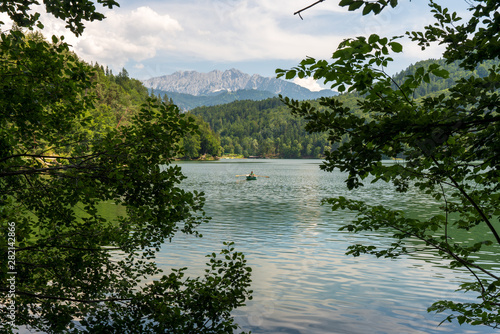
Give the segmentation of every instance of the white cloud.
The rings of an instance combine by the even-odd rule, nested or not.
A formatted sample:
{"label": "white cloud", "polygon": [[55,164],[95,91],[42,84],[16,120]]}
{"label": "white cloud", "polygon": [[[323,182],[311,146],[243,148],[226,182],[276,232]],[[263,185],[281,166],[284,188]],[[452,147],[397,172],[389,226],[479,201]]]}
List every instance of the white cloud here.
{"label": "white cloud", "polygon": [[95,60],[107,64],[112,64],[116,67],[122,67],[129,60],[141,61],[156,56],[158,51],[175,48],[170,38],[183,29],[178,21],[165,14],[159,14],[149,7],[140,7],[129,12],[115,11],[110,11],[106,13],[107,18],[101,22],[89,23],[82,37],[77,40],[73,45],[78,54],[87,60]]}
{"label": "white cloud", "polygon": [[[107,17],[104,21],[87,23],[83,36],[79,38],[72,36],[64,27],[64,23],[48,15],[44,14],[45,34],[65,35],[78,54],[87,61],[96,61],[117,70],[124,66],[147,72],[140,64],[144,64],[148,67],[172,68],[164,64],[175,62],[182,68],[197,69],[195,64],[208,63],[236,67],[243,62],[274,62],[278,68],[284,62],[297,62],[307,56],[328,59],[341,41],[346,38],[374,33],[390,37],[429,23],[432,18],[425,4],[404,1],[395,9],[390,9],[377,16],[370,15],[362,16],[360,12],[349,12],[335,1],[322,2],[302,13],[303,20],[293,13],[313,3],[307,0],[272,1],[266,0],[144,0],[140,2],[132,0],[120,0],[122,7],[103,11]],[[405,43],[405,53],[394,58],[412,59],[416,57],[423,60],[427,56]],[[439,50],[433,50],[432,56],[439,56]],[[153,72],[157,75],[167,74]]]}
{"label": "white cloud", "polygon": [[12,26],[12,24],[9,17],[6,13],[0,13],[0,22],[2,22],[5,24],[1,26],[0,27],[0,31],[3,30],[5,31],[10,29]]}
{"label": "white cloud", "polygon": [[121,68],[130,60],[140,61],[155,57],[160,50],[175,49],[174,36],[183,29],[179,22],[166,14],[161,14],[146,5],[130,10],[116,9],[105,11],[106,18],[102,21],[89,22],[85,23],[85,30],[82,36],[77,38],[66,29],[64,23],[51,15],[42,12],[42,21],[45,26],[43,32],[46,36],[55,35],[59,36],[64,35],[67,41],[77,53],[81,57],[87,61],[97,61],[103,64],[108,64],[116,68]]}
{"label": "white cloud", "polygon": [[210,61],[228,61],[226,62],[271,59],[297,59],[305,56],[305,50],[326,50],[320,54],[327,57],[332,51],[332,46],[342,40],[334,34],[329,36],[297,32],[297,26],[313,24],[313,21],[304,23],[297,16],[293,16],[293,12],[303,6],[303,1],[274,2],[258,0],[256,1],[211,1],[202,3],[194,9],[189,2],[183,5],[176,4],[167,10],[172,10],[172,15],[182,21],[185,29],[179,42],[179,52],[185,52],[187,57],[201,57]]}
{"label": "white cloud", "polygon": [[311,77],[301,79],[297,77],[293,80],[294,83],[306,88],[312,91],[319,91],[323,89],[324,89],[318,82]]}

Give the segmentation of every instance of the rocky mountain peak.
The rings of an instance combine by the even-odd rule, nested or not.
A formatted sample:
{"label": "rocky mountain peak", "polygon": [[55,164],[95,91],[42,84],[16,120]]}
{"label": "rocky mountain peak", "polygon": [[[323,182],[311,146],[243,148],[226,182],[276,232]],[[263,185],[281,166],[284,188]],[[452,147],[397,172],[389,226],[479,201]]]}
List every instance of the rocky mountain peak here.
{"label": "rocky mountain peak", "polygon": [[195,71],[178,71],[172,74],[153,78],[143,81],[144,85],[154,91],[167,93],[187,94],[199,97],[202,96],[211,96],[219,94],[223,92],[234,92],[242,90],[252,90],[264,92],[274,95],[282,94],[291,98],[299,100],[314,99],[324,96],[332,96],[337,94],[330,90],[325,90],[318,92],[313,92],[292,82],[270,77],[264,77],[257,74],[250,75],[242,72],[237,69],[233,68],[224,71],[216,70],[206,73],[202,73]]}

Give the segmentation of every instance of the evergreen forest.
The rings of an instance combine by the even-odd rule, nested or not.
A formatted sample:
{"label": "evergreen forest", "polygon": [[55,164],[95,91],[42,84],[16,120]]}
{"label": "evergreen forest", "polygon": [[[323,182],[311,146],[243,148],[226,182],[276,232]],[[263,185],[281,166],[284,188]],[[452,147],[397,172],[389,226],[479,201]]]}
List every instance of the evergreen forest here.
{"label": "evergreen forest", "polygon": [[[189,116],[194,119],[198,128],[197,133],[187,134],[181,141],[185,154],[177,158],[188,159],[210,158],[230,155],[234,156],[268,158],[322,158],[325,152],[337,147],[341,143],[330,143],[327,133],[310,133],[305,130],[306,120],[291,114],[289,110],[278,97],[258,101],[243,100],[221,105],[198,107],[188,112]],[[94,69],[94,92],[97,98],[94,108],[89,111],[94,119],[91,127],[84,130],[95,136],[103,136],[108,130],[127,124],[151,95],[155,97],[140,81],[130,77],[126,69],[123,69],[116,75],[109,69],[97,63],[92,65]],[[422,98],[426,96],[447,93],[448,88],[459,78],[478,77],[486,76],[490,67],[499,61],[489,61],[480,65],[473,71],[466,71],[459,67],[457,62],[446,64],[444,60],[429,59],[412,65],[394,76],[394,85],[401,84],[408,75],[414,75],[417,68],[438,64],[451,74],[445,79],[433,75],[429,75],[429,82],[425,82],[415,90],[414,98]],[[348,106],[355,114],[360,112],[356,100],[359,96],[355,93],[345,93],[333,98]],[[171,98],[164,94],[157,98],[168,104],[173,104]],[[321,108],[320,100],[309,101],[312,108]],[[350,139],[346,135],[342,141]]]}
{"label": "evergreen forest", "polygon": [[202,107],[192,110],[192,114],[198,116],[210,125],[211,129],[219,136],[222,149],[225,154],[231,154],[242,155],[246,157],[289,158],[320,158],[325,148],[329,146],[327,136],[323,134],[309,134],[304,130],[305,122],[301,119],[293,116],[278,97],[261,101],[253,101],[247,100],[234,102],[229,104],[209,107]]}
{"label": "evergreen forest", "polygon": [[[130,77],[126,69],[123,69],[115,76],[112,71],[97,63],[92,65],[94,70],[94,75],[92,79],[94,82],[93,89],[96,99],[93,108],[89,111],[93,120],[91,127],[87,127],[82,131],[86,131],[93,136],[104,136],[107,131],[128,125],[133,117],[138,114],[142,105],[146,103],[150,95],[156,99],[155,95],[150,93],[146,87],[140,81]],[[189,159],[207,155],[212,156],[220,156],[221,150],[219,137],[210,129],[210,127],[202,118],[191,115],[198,128],[195,134],[190,133],[185,135],[180,144],[184,147],[185,155],[177,157]],[[169,105],[174,103],[164,95],[156,97],[161,101]]]}

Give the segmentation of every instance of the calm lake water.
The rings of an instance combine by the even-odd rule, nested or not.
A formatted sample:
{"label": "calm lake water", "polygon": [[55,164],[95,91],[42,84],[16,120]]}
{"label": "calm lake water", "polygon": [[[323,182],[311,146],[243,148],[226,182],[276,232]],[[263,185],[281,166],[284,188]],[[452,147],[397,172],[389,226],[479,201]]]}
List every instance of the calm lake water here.
{"label": "calm lake water", "polygon": [[[233,313],[243,330],[255,333],[299,333],[308,334],[331,333],[492,333],[491,329],[484,327],[463,326],[447,323],[439,324],[446,316],[426,313],[426,308],[438,299],[467,298],[464,294],[457,295],[454,291],[462,279],[468,275],[464,272],[444,269],[440,260],[428,254],[394,260],[363,256],[356,258],[343,254],[349,245],[360,242],[375,245],[389,242],[387,238],[380,238],[381,232],[370,235],[357,235],[338,231],[339,227],[353,217],[353,213],[335,212],[319,203],[325,197],[342,195],[368,201],[372,204],[384,204],[401,209],[412,215],[426,217],[436,210],[436,205],[424,195],[416,192],[404,196],[394,193],[385,183],[377,183],[349,193],[344,184],[344,176],[340,173],[327,173],[319,169],[320,160],[223,160],[214,162],[180,162],[181,167],[188,179],[184,181],[184,188],[205,191],[207,200],[205,210],[214,219],[199,228],[204,238],[177,235],[171,244],[166,244],[157,258],[158,263],[167,273],[169,268],[187,266],[191,275],[203,274],[205,255],[223,248],[222,241],[235,241],[237,251],[244,252],[249,263],[253,268],[253,281],[254,299]],[[270,177],[249,181],[234,176],[251,172]],[[489,254],[491,265],[496,266],[497,256]]]}

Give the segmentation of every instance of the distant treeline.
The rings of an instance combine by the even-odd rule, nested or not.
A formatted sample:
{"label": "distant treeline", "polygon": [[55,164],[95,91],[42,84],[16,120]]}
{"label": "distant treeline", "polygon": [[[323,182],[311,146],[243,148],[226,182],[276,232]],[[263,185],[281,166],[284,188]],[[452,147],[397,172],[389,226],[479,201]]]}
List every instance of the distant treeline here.
{"label": "distant treeline", "polygon": [[202,106],[210,106],[230,103],[237,100],[253,100],[258,101],[277,96],[275,94],[266,91],[250,90],[224,91],[212,95],[204,96],[197,96],[188,94],[173,92],[169,92],[160,90],[148,89],[151,93],[161,98],[165,95],[182,110],[190,110]]}
{"label": "distant treeline", "polygon": [[442,68],[447,70],[450,74],[447,79],[440,78],[433,75],[429,75],[429,83],[422,83],[415,91],[413,98],[423,97],[431,94],[448,90],[453,84],[455,82],[461,78],[467,78],[471,76],[481,77],[481,78],[489,75],[488,69],[495,65],[499,65],[500,63],[498,60],[494,61],[487,61],[477,66],[474,71],[466,71],[459,67],[459,62],[454,62],[450,64],[446,64],[445,60],[441,59],[437,60],[431,58],[430,60],[420,61],[395,75],[394,78],[397,83],[401,83],[405,80],[406,76],[415,74],[417,68],[422,67],[427,68],[432,64],[439,64]]}
{"label": "distant treeline", "polygon": [[324,150],[330,147],[326,134],[309,134],[304,129],[305,121],[290,114],[288,108],[284,106],[278,98],[272,98],[261,101],[237,101],[229,104],[207,107],[200,107],[191,111],[192,114],[198,116],[209,124],[210,128],[219,136],[222,149],[225,154],[240,154],[246,156],[274,157],[287,158],[301,158],[305,157],[318,158],[322,156]]}

